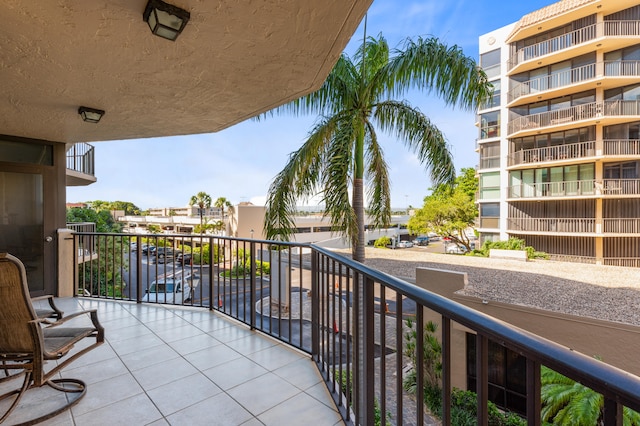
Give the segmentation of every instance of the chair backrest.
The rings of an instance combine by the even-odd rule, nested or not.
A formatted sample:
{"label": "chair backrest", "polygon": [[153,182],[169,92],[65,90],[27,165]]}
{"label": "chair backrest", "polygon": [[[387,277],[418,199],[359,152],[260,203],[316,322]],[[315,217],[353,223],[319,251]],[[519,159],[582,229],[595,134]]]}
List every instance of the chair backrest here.
{"label": "chair backrest", "polygon": [[7,354],[32,353],[36,350],[29,322],[38,319],[32,305],[28,288],[25,267],[19,259],[7,253],[0,253],[0,352]]}

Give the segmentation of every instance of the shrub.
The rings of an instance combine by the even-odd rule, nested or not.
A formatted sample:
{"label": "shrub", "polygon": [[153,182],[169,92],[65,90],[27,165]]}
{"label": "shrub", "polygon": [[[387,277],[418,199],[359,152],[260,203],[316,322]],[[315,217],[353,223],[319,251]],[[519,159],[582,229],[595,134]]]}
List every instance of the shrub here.
{"label": "shrub", "polygon": [[374,243],[374,247],[379,248],[385,248],[389,245],[391,244],[391,240],[389,237],[385,236],[378,238]]}
{"label": "shrub", "polygon": [[527,254],[527,258],[532,259],[549,259],[548,253],[536,251],[533,247],[525,245],[525,240],[517,238],[511,238],[506,241],[485,241],[481,248],[473,250],[472,254],[477,256],[488,257],[491,249],[512,250],[524,250]]}

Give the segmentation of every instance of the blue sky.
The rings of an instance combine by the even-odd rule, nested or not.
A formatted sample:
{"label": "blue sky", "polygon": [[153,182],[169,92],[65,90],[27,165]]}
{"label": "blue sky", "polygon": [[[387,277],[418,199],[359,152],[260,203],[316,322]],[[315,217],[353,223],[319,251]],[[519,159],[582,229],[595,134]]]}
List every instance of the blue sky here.
{"label": "blue sky", "polygon": [[[203,190],[215,198],[225,197],[235,204],[244,200],[263,205],[270,182],[286,163],[289,154],[300,146],[317,117],[294,117],[280,116],[259,122],[247,121],[217,133],[175,137],[92,143],[96,150],[96,169],[97,183],[84,187],[67,187],[67,202],[98,200],[132,202],[141,208],[186,206],[192,195]],[[382,33],[393,48],[406,37],[435,36],[448,45],[457,44],[468,55],[478,59],[478,36],[516,21],[525,14],[553,3],[554,0],[501,1],[489,0],[374,0],[368,14],[367,35]],[[404,98],[426,114],[444,133],[451,147],[457,171],[465,167],[476,167],[478,156],[474,150],[477,133],[473,112],[455,110],[445,106],[434,96],[412,91]],[[393,207],[421,206],[431,184],[424,169],[399,140],[379,132],[389,166]],[[345,50],[351,55],[362,40],[363,28],[362,23]]]}

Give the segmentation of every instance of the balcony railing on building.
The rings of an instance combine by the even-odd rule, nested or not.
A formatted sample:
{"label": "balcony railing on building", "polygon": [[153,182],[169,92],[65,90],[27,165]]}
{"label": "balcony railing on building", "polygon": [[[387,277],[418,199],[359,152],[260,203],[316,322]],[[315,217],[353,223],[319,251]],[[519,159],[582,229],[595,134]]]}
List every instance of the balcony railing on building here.
{"label": "balcony railing on building", "polygon": [[602,181],[589,180],[547,182],[516,184],[508,187],[509,198],[546,198],[576,196],[625,196],[629,195],[633,196],[640,195],[640,179],[605,179]]}
{"label": "balcony railing on building", "polygon": [[640,115],[640,100],[611,100],[607,101],[593,102],[562,109],[522,116],[512,120],[508,124],[508,131],[509,135],[523,131],[558,126],[579,121],[590,120],[603,117],[624,116],[636,116]]}
{"label": "balcony railing on building", "polygon": [[[76,248],[79,263],[87,261],[93,260],[96,252],[95,239],[89,235],[85,235],[82,237],[76,237]],[[67,223],[66,228],[78,233],[96,233],[96,224],[92,222],[76,222],[74,223]]]}
{"label": "balcony railing on building", "polygon": [[533,198],[552,197],[583,196],[596,195],[596,184],[595,180],[579,180],[577,181],[564,181],[552,182],[530,183],[512,185],[508,187],[509,198]]}
{"label": "balcony railing on building", "polygon": [[605,218],[602,220],[603,224],[603,232],[608,233],[633,234],[640,234],[640,218]]}
{"label": "balcony railing on building", "polygon": [[640,36],[640,21],[634,20],[627,20],[619,21],[609,20],[587,26],[519,49],[508,59],[508,66],[509,70],[522,63],[547,55],[577,46],[594,40],[603,37],[627,37]]}
{"label": "balcony railing on building", "polygon": [[640,156],[640,140],[636,139],[608,139],[603,141],[603,149],[604,155],[615,156]]}
{"label": "balcony railing on building", "polygon": [[[319,247],[306,245],[219,237],[198,237],[145,235],[144,241],[157,247],[171,247],[194,252],[193,262],[171,265],[150,261],[150,254],[144,255],[141,236],[136,236],[136,246],[130,245],[130,234],[96,234],[78,232],[75,237],[75,245],[87,238],[95,239],[99,258],[90,263],[76,266],[77,290],[88,297],[152,303],[159,300],[149,293],[151,281],[163,274],[179,272],[181,276],[198,277],[198,285],[192,280],[193,289],[171,301],[173,305],[200,307],[226,314],[251,327],[309,353],[317,366],[347,424],[373,425],[376,411],[393,424],[424,424],[426,413],[423,390],[426,378],[423,368],[416,368],[416,397],[406,395],[403,386],[407,361],[404,337],[408,330],[404,319],[411,317],[415,326],[415,357],[417,366],[425,362],[423,351],[426,319],[435,313],[441,321],[438,337],[442,345],[442,424],[451,425],[452,351],[451,331],[456,323],[475,333],[475,360],[478,424],[488,424],[489,376],[490,362],[487,349],[490,340],[516,352],[526,360],[525,413],[529,424],[540,424],[540,367],[545,365],[603,394],[605,399],[604,424],[621,424],[622,405],[640,411],[640,378],[500,321],[421,288]],[[243,272],[228,276],[222,272],[237,269],[242,264]]]}
{"label": "balcony railing on building", "polygon": [[546,232],[567,233],[592,233],[596,232],[596,219],[592,218],[515,218],[509,217],[507,221],[509,231],[520,232],[538,232],[542,233]]}
{"label": "balcony railing on building", "polygon": [[547,91],[566,86],[595,79],[597,75],[596,72],[596,64],[594,63],[572,69],[559,72],[544,76],[539,77],[523,82],[517,84],[508,92],[508,103],[522,96],[534,94]]}
{"label": "balcony railing on building", "polygon": [[571,160],[595,156],[595,141],[586,141],[577,143],[528,149],[509,154],[508,159],[508,166],[514,166],[524,164],[538,163],[545,161],[550,161]]}
{"label": "balcony railing on building", "polygon": [[72,148],[69,149],[66,154],[66,168],[77,172],[93,176],[95,176],[95,171],[94,166],[95,162],[94,153],[94,147],[87,143],[75,143]]}

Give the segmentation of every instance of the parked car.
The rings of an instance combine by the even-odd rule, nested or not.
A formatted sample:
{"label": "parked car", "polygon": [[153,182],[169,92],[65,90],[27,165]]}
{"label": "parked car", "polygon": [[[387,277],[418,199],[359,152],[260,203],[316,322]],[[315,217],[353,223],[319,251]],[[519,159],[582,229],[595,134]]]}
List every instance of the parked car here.
{"label": "parked car", "polygon": [[193,255],[190,253],[179,253],[176,258],[176,262],[181,265],[192,265],[193,263]]}
{"label": "parked car", "polygon": [[175,262],[177,257],[181,252],[169,247],[158,247],[153,254],[154,259],[158,263],[171,263]]}
{"label": "parked car", "polygon": [[192,290],[198,284],[199,280],[195,282],[196,277],[192,277],[191,272],[178,270],[158,276],[156,280],[152,282],[151,286],[147,290],[142,299],[143,302],[167,303],[168,304],[188,302],[191,300]]}
{"label": "parked car", "polygon": [[156,248],[155,246],[149,245],[143,245],[142,250],[142,254],[145,255],[150,255]]}
{"label": "parked car", "polygon": [[413,243],[409,241],[400,241],[397,245],[396,247],[399,248],[409,248],[413,247]]}
{"label": "parked car", "polygon": [[428,233],[429,240],[432,242],[438,241],[440,240],[440,236],[437,234],[433,232],[429,232],[431,233]]}
{"label": "parked car", "polygon": [[424,246],[428,245],[430,241],[430,237],[426,236],[418,236],[413,240],[413,244],[417,245],[418,246]]}
{"label": "parked car", "polygon": [[467,252],[468,251],[466,247],[462,245],[451,243],[446,246],[446,253],[451,254],[463,254]]}

